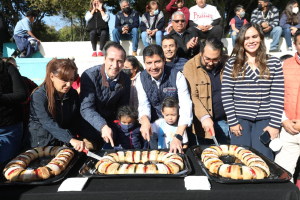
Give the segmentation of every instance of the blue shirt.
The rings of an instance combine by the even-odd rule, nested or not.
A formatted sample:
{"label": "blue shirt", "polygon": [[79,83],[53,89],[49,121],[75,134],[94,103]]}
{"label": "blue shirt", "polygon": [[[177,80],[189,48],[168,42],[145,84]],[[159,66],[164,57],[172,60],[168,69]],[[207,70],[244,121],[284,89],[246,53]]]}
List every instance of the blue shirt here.
{"label": "blue shirt", "polygon": [[14,31],[14,35],[18,35],[27,34],[27,32],[32,30],[31,28],[31,24],[30,20],[26,17],[22,19],[23,20],[18,21],[15,27]]}

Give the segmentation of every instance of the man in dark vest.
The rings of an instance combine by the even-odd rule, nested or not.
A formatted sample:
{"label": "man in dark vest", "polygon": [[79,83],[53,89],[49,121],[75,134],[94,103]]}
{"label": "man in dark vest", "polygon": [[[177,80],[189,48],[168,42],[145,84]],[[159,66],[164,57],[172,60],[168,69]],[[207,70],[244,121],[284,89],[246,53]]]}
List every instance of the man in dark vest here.
{"label": "man in dark vest", "polygon": [[166,61],[162,47],[158,45],[150,45],[143,50],[143,57],[146,70],[143,71],[136,81],[136,88],[138,93],[139,105],[139,117],[141,121],[141,132],[144,138],[149,141],[152,134],[151,122],[153,122],[159,118],[163,118],[161,111],[161,105],[163,100],[167,97],[175,97],[179,102],[180,109],[179,110],[179,116],[178,127],[170,146],[170,152],[176,152],[177,150],[182,153],[182,136],[186,128],[192,124],[192,103],[185,78],[182,73],[176,69],[164,65]]}
{"label": "man in dark vest", "polygon": [[120,40],[131,40],[132,38],[132,45],[133,51],[132,55],[137,57],[137,52],[139,40],[139,29],[138,31],[139,25],[139,16],[138,12],[130,8],[130,6],[128,0],[122,0],[120,3],[121,11],[120,11],[116,14],[115,23],[115,28],[112,33],[113,37],[113,41],[120,43]]}

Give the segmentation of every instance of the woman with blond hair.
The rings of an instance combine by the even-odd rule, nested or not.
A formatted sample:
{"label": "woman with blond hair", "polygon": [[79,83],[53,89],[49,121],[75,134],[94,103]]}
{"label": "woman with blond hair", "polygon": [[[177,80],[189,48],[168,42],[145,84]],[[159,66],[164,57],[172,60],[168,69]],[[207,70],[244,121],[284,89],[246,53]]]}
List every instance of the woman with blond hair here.
{"label": "woman with blond hair", "polygon": [[77,91],[72,88],[72,84],[74,80],[75,71],[77,68],[74,62],[68,59],[52,59],[47,65],[46,72],[46,76],[44,81],[33,93],[31,97],[30,110],[30,118],[27,132],[27,136],[30,142],[31,147],[55,145],[71,144],[75,150],[82,151],[85,147],[84,142],[75,139],[76,135],[77,127],[79,116],[79,99]]}
{"label": "woman with blond hair", "polygon": [[281,124],[281,117],[283,112],[284,90],[284,83],[282,67],[281,63],[279,59],[266,54],[266,48],[264,42],[264,34],[260,26],[254,23],[248,23],[241,28],[234,47],[231,57],[226,63],[223,76],[222,89],[222,100],[223,104],[230,128],[231,134],[231,144],[236,144],[249,146],[254,148],[272,160],[274,160],[274,154],[268,145],[260,141],[260,137],[263,132],[268,131],[271,138],[273,139],[278,137],[279,131]]}

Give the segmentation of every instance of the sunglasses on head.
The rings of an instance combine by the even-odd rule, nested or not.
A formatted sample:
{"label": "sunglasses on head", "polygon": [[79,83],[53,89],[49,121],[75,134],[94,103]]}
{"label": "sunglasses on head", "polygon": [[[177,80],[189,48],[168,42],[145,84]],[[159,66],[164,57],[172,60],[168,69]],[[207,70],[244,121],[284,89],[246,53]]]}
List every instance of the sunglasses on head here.
{"label": "sunglasses on head", "polygon": [[172,20],[176,23],[180,23],[178,22],[184,23],[186,21],[184,20]]}

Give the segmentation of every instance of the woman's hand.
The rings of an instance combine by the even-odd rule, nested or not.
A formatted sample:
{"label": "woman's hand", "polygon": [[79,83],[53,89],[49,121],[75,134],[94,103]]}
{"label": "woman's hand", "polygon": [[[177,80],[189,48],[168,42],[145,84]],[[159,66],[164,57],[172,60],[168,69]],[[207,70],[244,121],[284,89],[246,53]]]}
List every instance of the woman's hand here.
{"label": "woman's hand", "polygon": [[236,124],[238,125],[232,126],[230,127],[230,131],[237,136],[237,137],[242,136],[241,130],[243,130],[242,126],[240,124]]}
{"label": "woman's hand", "polygon": [[263,131],[265,131],[263,132],[268,131],[270,135],[272,140],[278,137],[279,135],[279,129],[274,128],[270,126],[268,126],[264,128]]}
{"label": "woman's hand", "polygon": [[146,31],[148,35],[151,35],[152,33],[152,31],[148,29]]}
{"label": "woman's hand", "polygon": [[293,36],[298,29],[295,27],[291,27],[290,29],[291,31],[291,33]]}
{"label": "woman's hand", "polygon": [[154,36],[156,34],[157,30],[157,29],[154,30],[152,30],[150,35],[149,33],[150,36]]}
{"label": "woman's hand", "polygon": [[72,138],[69,143],[74,147],[74,149],[80,152],[84,149],[85,149],[85,143],[82,141]]}
{"label": "woman's hand", "polygon": [[101,11],[103,7],[103,3],[99,3],[98,9],[101,13]]}

